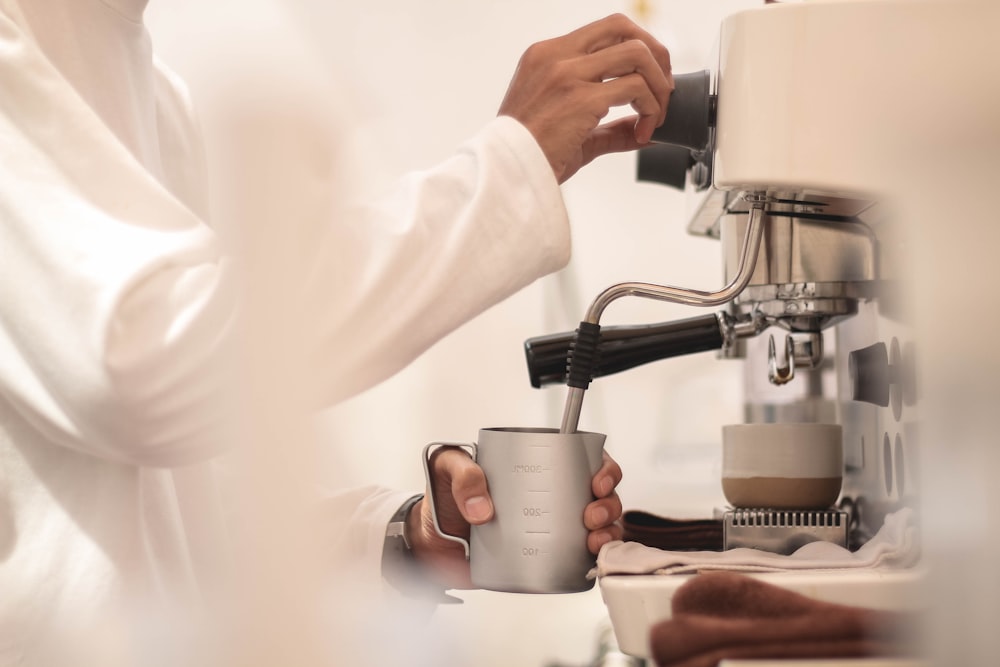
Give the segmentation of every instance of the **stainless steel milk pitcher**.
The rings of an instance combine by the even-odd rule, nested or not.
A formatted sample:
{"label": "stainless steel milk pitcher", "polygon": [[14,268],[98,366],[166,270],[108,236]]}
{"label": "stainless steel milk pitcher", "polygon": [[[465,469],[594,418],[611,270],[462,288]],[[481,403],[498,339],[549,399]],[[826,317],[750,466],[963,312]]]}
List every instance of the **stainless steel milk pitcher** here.
{"label": "stainless steel milk pitcher", "polygon": [[429,463],[431,453],[440,446],[465,447],[484,471],[496,514],[488,524],[472,526],[470,541],[441,532],[432,492],[429,496],[435,528],[442,537],[462,544],[470,562],[472,583],[475,587],[497,591],[531,593],[567,593],[589,590],[594,584],[586,576],[596,561],[587,548],[587,530],[583,522],[584,509],[594,498],[591,487],[592,478],[601,467],[605,435],[591,432],[559,433],[557,429],[535,428],[490,428],[480,430],[478,443],[431,443],[424,448],[424,465],[429,488],[434,489]]}

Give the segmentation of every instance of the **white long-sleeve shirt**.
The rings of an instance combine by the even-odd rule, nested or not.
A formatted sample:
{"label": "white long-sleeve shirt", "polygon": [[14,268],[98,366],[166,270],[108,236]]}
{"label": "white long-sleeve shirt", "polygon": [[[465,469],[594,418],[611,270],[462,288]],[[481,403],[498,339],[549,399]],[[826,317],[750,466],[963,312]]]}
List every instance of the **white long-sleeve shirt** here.
{"label": "white long-sleeve shirt", "polygon": [[[223,360],[231,361],[245,304],[245,262],[210,224],[201,143],[183,87],[155,59],[141,18],[147,0],[0,0],[0,664],[16,664],[39,620],[48,623],[123,597],[153,595],[188,580],[197,586],[204,559],[200,541],[222,517],[216,465],[220,444],[232,441],[222,397],[234,387]],[[253,193],[250,217],[271,218],[293,238],[300,282],[276,281],[306,319],[281,341],[295,346],[309,372],[305,400],[315,407],[330,405],[391,375],[452,329],[538,277],[562,266],[568,258],[568,226],[559,190],[546,159],[526,129],[511,118],[498,118],[446,162],[403,180],[386,199],[348,214],[327,202],[336,178],[333,137],[323,132],[292,137],[292,146],[261,143],[259,150],[277,149],[276,163],[247,178],[276,188]],[[385,523],[405,495],[374,487],[340,494],[333,541],[354,552],[376,577]],[[316,160],[280,163],[314,149]],[[282,214],[308,212],[307,225]],[[295,204],[276,200],[291,193]]]}

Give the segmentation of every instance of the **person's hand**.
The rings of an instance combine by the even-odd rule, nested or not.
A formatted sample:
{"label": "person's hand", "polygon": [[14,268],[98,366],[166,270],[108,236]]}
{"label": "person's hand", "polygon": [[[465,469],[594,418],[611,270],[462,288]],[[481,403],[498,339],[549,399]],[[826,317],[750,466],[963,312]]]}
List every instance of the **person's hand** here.
{"label": "person's hand", "polygon": [[621,540],[624,531],[619,521],[624,510],[616,489],[622,478],[622,470],[615,460],[604,451],[602,465],[592,480],[592,489],[595,499],[585,509],[584,522],[589,531],[587,543],[589,550],[596,555],[604,544],[613,540]]}
{"label": "person's hand", "polygon": [[[649,142],[653,132],[665,119],[670,94],[674,88],[669,53],[665,47],[624,15],[616,14],[590,24],[564,36],[534,44],[522,56],[498,113],[518,120],[531,132],[550,162],[558,181],[562,183],[598,155],[635,149]],[[613,106],[631,105],[638,114],[601,125],[601,121]]]}
{"label": "person's hand", "polygon": [[[434,499],[441,528],[445,533],[469,539],[471,525],[485,524],[494,517],[494,509],[488,490],[485,474],[464,450],[454,447],[440,447],[432,453],[430,466],[434,480]],[[423,499],[414,506],[407,518],[407,535],[415,556],[431,577],[448,588],[472,588],[470,570],[462,545],[443,538],[436,532],[429,502]],[[605,452],[602,466],[592,479],[592,489],[595,499],[585,509],[583,520],[589,531],[587,542],[588,549],[595,555],[606,542],[622,537],[622,528],[617,522],[622,513],[622,505],[615,490],[622,477],[621,467]]]}

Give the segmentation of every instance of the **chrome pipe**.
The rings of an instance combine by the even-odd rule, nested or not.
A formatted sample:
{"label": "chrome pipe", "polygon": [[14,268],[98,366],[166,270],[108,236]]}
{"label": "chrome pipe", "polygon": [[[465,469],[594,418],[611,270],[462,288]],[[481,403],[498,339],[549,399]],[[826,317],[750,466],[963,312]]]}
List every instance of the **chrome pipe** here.
{"label": "chrome pipe", "polygon": [[[758,195],[750,195],[746,198],[751,202],[748,224],[736,274],[730,282],[718,291],[709,292],[678,287],[636,282],[620,283],[607,288],[595,299],[588,310],[584,322],[598,324],[605,310],[613,301],[626,296],[635,296],[670,302],[703,307],[717,306],[731,301],[747,286],[753,274],[763,235],[764,223],[763,216],[765,199]],[[569,387],[560,432],[573,433],[577,432],[585,389]]]}

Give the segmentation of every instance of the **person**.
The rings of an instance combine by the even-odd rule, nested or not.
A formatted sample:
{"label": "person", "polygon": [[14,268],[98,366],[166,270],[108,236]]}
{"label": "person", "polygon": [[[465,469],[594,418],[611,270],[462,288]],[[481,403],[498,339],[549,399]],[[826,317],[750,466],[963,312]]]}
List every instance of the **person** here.
{"label": "person", "polygon": [[[142,20],[147,0],[0,0],[0,85],[4,91],[0,114],[4,158],[0,167],[0,247],[5,248],[0,284],[0,662],[20,664],[83,614],[111,605],[146,606],[149,600],[198,594],[221,567],[211,546],[226,530],[222,465],[228,448],[245,434],[223,398],[234,391],[233,350],[255,316],[245,300],[246,257],[210,224],[201,139],[183,84],[155,59]],[[310,315],[307,326],[289,328],[312,373],[300,398],[314,408],[331,405],[389,377],[462,322],[568,261],[568,224],[558,185],[598,155],[641,147],[664,118],[672,85],[668,50],[628,19],[617,14],[526,50],[496,117],[450,160],[406,178],[384,200],[297,232],[298,270],[278,281]],[[340,509],[328,526],[335,543],[373,579],[380,579],[385,525],[411,495],[372,487],[339,493],[331,499]],[[459,532],[492,517],[486,478],[467,456],[450,451],[434,460],[445,522]],[[413,552],[429,577],[448,587],[468,582],[467,564],[454,547],[431,532],[427,502],[418,501],[406,519]],[[595,498],[584,514],[590,550],[619,535],[620,502],[614,492],[622,473],[609,457],[593,481]],[[637,115],[600,124],[611,107],[631,104]],[[465,277],[461,289],[449,289],[455,276]],[[312,175],[333,178],[321,165]]]}

